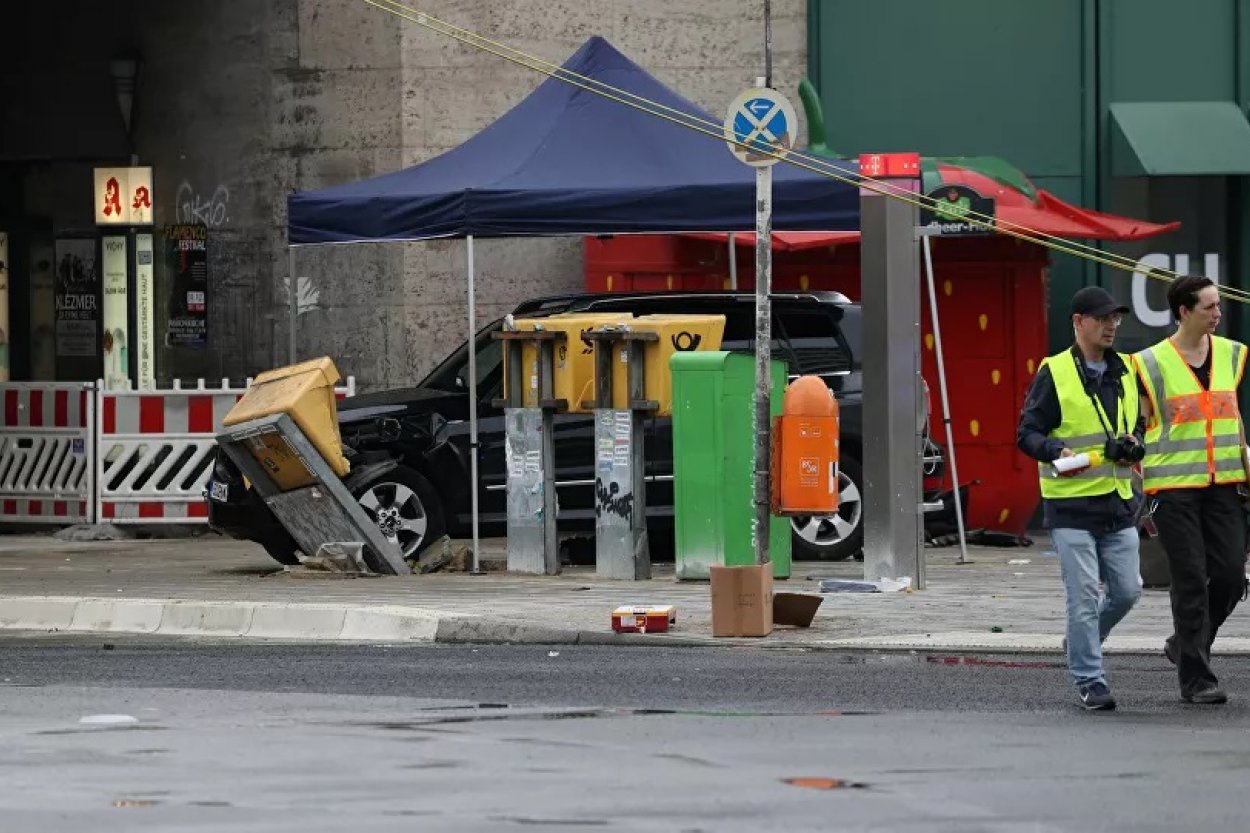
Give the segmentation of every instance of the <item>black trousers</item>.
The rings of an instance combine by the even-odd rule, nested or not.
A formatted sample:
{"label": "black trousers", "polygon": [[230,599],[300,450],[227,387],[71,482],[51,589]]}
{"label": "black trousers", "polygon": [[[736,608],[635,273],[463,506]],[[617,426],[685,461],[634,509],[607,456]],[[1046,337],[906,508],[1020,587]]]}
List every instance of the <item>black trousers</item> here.
{"label": "black trousers", "polygon": [[1210,666],[1210,649],[1218,630],[1242,598],[1245,591],[1245,570],[1247,547],[1247,518],[1235,485],[1212,486],[1204,488],[1164,490],[1157,494],[1158,506],[1154,515],[1162,544],[1167,554],[1171,577],[1170,593],[1174,624],[1178,675],[1182,694],[1188,694],[1205,684],[1218,682]]}

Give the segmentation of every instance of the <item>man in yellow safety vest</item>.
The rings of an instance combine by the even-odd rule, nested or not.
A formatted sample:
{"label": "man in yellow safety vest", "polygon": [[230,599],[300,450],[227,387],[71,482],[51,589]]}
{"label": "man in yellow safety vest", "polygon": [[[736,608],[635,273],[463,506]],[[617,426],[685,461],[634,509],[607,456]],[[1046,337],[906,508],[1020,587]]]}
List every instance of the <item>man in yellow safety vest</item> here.
{"label": "man in yellow safety vest", "polygon": [[1131,465],[1145,453],[1141,441],[1144,425],[1139,410],[1138,386],[1127,362],[1111,347],[1126,309],[1100,287],[1086,287],[1074,295],[1071,308],[1075,345],[1043,361],[1028,392],[1018,427],[1017,446],[1037,461],[1046,522],[1060,560],[1067,610],[1066,649],[1068,666],[1082,707],[1088,710],[1112,710],[1117,705],[1104,676],[1101,645],[1116,624],[1131,610],[1141,595],[1136,517],[1140,500],[1133,487]]}
{"label": "man in yellow safety vest", "polygon": [[1213,335],[1221,319],[1219,290],[1209,278],[1189,276],[1174,280],[1167,293],[1170,310],[1180,326],[1175,334],[1133,356],[1147,413],[1146,456],[1143,462],[1143,490],[1154,499],[1154,518],[1169,562],[1174,633],[1165,643],[1164,655],[1177,666],[1181,695],[1186,702],[1217,705],[1228,700],[1210,666],[1210,650],[1217,631],[1244,594],[1247,529],[1242,497],[1247,479],[1242,450],[1245,439],[1236,394],[1245,370],[1247,350],[1243,344]]}

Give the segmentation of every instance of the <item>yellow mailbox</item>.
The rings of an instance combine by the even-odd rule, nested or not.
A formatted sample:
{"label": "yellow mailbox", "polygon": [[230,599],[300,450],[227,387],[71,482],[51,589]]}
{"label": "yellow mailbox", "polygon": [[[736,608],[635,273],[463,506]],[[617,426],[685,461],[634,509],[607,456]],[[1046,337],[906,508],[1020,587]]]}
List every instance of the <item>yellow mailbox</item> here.
{"label": "yellow mailbox", "polygon": [[[594,356],[592,347],[581,340],[581,333],[598,327],[629,324],[633,319],[632,313],[563,313],[541,318],[517,319],[514,324],[519,331],[529,331],[538,328],[550,332],[564,332],[566,339],[554,347],[553,399],[567,399],[569,412],[587,412],[582,409],[581,403],[594,398]],[[538,407],[538,349],[534,342],[525,342],[522,349],[523,406]],[[509,378],[505,367],[504,379]]]}
{"label": "yellow mailbox", "polygon": [[[654,332],[659,337],[657,341],[644,343],[645,398],[660,403],[656,415],[665,416],[672,414],[672,378],[668,363],[672,355],[679,352],[720,350],[726,320],[724,315],[694,314],[656,314],[639,316],[629,323],[631,329],[640,332]],[[628,406],[627,383],[628,348],[623,342],[614,343],[612,403],[614,408],[624,408]]]}

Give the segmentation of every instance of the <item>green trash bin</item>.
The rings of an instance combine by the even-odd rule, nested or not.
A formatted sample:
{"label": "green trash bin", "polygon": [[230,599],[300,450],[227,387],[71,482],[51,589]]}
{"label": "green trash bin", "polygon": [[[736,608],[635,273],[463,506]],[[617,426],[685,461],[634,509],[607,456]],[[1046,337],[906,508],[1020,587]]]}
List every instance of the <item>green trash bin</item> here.
{"label": "green trash bin", "polygon": [[[676,576],[683,580],[707,580],[711,565],[752,565],[754,558],[751,530],[754,517],[753,494],[753,411],[755,360],[754,355],[721,351],[676,352],[670,360],[673,390],[674,517],[676,533]],[[775,516],[771,520],[769,549],[775,578],[788,578],[791,573],[791,538],[789,521]],[[781,413],[786,376],[785,363],[773,360],[770,406],[773,417]]]}

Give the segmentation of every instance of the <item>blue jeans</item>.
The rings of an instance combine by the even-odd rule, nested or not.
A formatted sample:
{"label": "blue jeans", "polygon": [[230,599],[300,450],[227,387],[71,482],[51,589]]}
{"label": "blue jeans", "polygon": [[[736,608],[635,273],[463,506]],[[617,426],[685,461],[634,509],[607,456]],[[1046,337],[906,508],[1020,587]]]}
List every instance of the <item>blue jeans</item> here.
{"label": "blue jeans", "polygon": [[1051,529],[1052,540],[1059,555],[1066,596],[1067,622],[1067,662],[1074,682],[1078,687],[1105,681],[1102,660],[1102,644],[1113,628],[1132,608],[1141,596],[1141,582],[1139,568],[1139,539],[1136,527],[1130,527],[1119,532],[1100,534],[1069,528]]}

